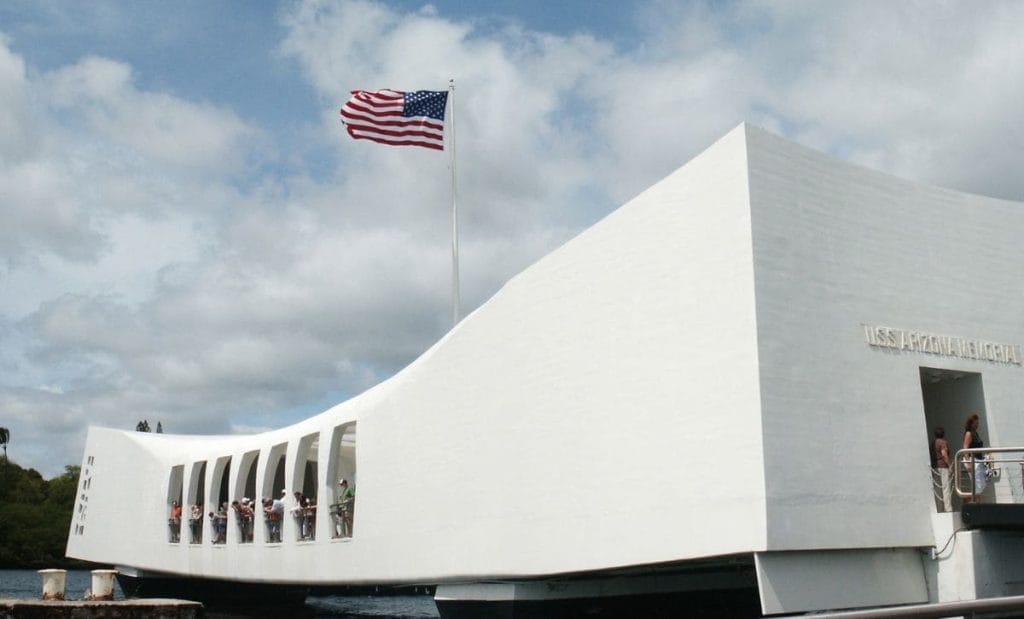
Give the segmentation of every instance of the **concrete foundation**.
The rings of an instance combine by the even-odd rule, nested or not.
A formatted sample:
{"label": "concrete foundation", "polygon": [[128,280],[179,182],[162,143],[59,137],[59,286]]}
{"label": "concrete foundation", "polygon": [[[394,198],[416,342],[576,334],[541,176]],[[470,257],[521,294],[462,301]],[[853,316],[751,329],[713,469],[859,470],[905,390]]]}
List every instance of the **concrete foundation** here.
{"label": "concrete foundation", "polygon": [[165,599],[150,599],[111,601],[61,601],[0,599],[0,616],[15,619],[59,618],[90,619],[115,619],[145,617],[158,617],[162,619],[197,619],[204,616],[204,606],[199,602]]}

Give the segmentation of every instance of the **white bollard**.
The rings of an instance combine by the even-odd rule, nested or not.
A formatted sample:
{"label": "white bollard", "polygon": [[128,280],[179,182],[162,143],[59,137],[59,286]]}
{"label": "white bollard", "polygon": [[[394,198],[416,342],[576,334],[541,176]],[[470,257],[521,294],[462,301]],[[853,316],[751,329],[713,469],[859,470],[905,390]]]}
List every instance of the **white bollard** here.
{"label": "white bollard", "polygon": [[103,569],[91,570],[92,577],[91,586],[91,600],[113,600],[113,594],[114,580],[118,570]]}
{"label": "white bollard", "polygon": [[37,571],[42,577],[42,584],[43,588],[42,595],[42,600],[64,600],[66,570],[60,569],[45,569]]}

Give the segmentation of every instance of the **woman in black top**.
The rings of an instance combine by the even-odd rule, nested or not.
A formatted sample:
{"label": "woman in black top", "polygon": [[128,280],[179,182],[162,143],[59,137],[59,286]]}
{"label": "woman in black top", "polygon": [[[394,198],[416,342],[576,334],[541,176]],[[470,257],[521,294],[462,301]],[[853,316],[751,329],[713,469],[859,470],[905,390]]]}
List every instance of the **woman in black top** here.
{"label": "woman in black top", "polygon": [[[964,460],[968,470],[973,478],[973,493],[971,497],[964,498],[964,503],[978,501],[987,484],[987,467],[982,454],[973,454],[973,458]],[[984,441],[980,436],[978,430],[980,419],[978,413],[973,413],[966,419],[963,445],[963,449],[984,447]]]}

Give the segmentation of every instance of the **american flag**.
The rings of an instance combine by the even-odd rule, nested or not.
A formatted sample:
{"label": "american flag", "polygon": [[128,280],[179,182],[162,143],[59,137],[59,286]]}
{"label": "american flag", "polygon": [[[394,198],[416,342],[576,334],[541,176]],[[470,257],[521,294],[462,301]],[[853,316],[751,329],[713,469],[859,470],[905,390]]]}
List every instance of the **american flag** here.
{"label": "american flag", "polygon": [[448,91],[424,91],[406,92],[390,90],[371,91],[355,90],[339,112],[350,136],[355,139],[368,139],[379,143],[400,146],[419,146],[443,151],[444,137],[444,120]]}

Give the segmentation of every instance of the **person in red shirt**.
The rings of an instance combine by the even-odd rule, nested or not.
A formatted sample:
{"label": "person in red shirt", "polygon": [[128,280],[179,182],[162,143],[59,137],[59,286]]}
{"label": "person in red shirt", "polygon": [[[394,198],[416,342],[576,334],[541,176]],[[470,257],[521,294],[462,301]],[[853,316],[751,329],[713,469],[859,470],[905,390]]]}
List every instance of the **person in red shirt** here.
{"label": "person in red shirt", "polygon": [[169,523],[171,531],[171,542],[178,542],[180,538],[180,527],[182,515],[182,506],[176,501],[172,501]]}

